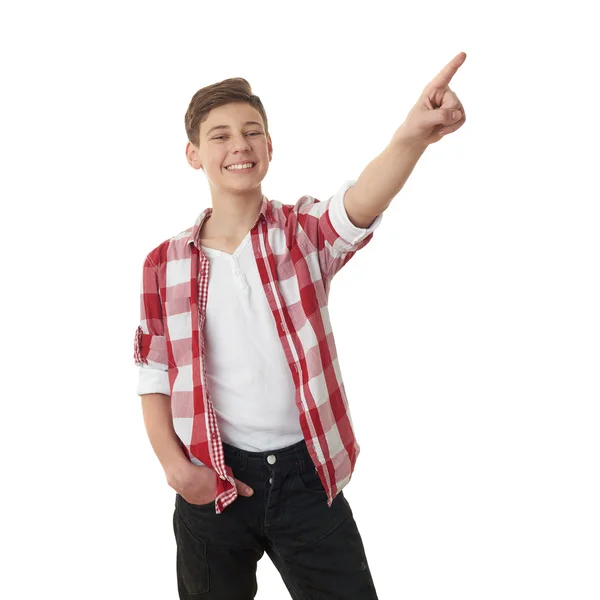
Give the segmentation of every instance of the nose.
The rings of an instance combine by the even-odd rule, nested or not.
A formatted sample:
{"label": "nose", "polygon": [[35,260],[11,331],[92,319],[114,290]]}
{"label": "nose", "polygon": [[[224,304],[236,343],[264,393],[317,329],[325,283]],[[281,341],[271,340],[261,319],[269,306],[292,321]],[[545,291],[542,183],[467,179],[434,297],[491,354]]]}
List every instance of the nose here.
{"label": "nose", "polygon": [[243,151],[251,149],[248,139],[245,135],[233,135],[231,139],[232,151]]}

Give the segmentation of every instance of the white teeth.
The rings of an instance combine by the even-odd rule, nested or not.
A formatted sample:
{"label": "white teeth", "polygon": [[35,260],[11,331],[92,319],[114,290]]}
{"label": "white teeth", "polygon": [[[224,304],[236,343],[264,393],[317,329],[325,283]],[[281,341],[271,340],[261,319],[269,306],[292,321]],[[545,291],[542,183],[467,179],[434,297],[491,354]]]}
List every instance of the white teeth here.
{"label": "white teeth", "polygon": [[233,165],[226,167],[226,169],[231,170],[238,170],[250,168],[253,166],[253,163],[244,163],[246,164],[238,165]]}

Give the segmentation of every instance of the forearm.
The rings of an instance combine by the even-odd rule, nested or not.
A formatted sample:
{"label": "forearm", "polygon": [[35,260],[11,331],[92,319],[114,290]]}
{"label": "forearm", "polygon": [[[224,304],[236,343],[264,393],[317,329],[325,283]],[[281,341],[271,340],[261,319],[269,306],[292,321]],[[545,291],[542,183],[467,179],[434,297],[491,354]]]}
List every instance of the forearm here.
{"label": "forearm", "polygon": [[164,470],[168,481],[176,479],[179,473],[191,464],[181,447],[179,439],[175,432],[172,422],[171,400],[169,396],[161,394],[145,394],[140,396],[142,400],[142,408],[145,427],[152,447]]}
{"label": "forearm", "polygon": [[360,209],[363,214],[375,218],[386,210],[396,195],[400,192],[427,146],[413,146],[405,142],[396,134],[385,149],[364,168],[351,192],[360,204]]}

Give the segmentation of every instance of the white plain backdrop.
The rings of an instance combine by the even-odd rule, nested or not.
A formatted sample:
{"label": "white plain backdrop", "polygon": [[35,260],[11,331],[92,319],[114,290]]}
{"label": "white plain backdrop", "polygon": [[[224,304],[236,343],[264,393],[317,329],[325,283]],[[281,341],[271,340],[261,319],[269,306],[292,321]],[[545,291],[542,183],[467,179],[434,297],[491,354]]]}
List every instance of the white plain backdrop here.
{"label": "white plain backdrop", "polygon": [[[329,307],[342,371],[361,452],[352,481],[344,491],[359,525],[380,599],[597,600],[600,596],[600,359],[599,205],[598,32],[589,3],[499,2],[371,2],[176,2],[30,2],[1,8],[0,41],[2,54],[1,141],[4,398],[0,434],[2,446],[2,598],[176,600],[175,543],[171,525],[174,497],[146,436],[132,355],[143,257],[157,244],[188,227],[211,201],[205,176],[185,163],[184,112],[197,89],[228,77],[244,76],[265,104],[275,153],[262,189],[269,198],[292,204],[306,193],[324,201],[380,153],[430,80],[461,50],[468,54],[451,85],[467,110],[463,128],[429,148],[386,213],[371,242],[334,278]],[[290,597],[266,554],[258,564],[259,600]]]}

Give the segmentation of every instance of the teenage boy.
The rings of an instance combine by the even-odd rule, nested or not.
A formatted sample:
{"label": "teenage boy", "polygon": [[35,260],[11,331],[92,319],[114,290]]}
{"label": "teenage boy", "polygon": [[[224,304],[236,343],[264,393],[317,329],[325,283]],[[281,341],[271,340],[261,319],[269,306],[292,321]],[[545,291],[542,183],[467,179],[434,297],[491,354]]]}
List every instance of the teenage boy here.
{"label": "teenage boy", "polygon": [[[210,187],[212,207],[203,210],[192,227],[163,242],[147,255],[142,271],[141,322],[135,334],[134,359],[140,368],[138,389],[148,436],[170,485],[176,492],[173,525],[177,548],[176,563],[179,598],[250,600],[257,594],[256,563],[267,551],[294,599],[327,598],[369,600],[377,597],[361,538],[343,489],[351,478],[360,449],[355,437],[328,312],[328,298],[332,277],[372,238],[385,210],[403,186],[426,148],[463,125],[466,112],[448,84],[467,56],[461,52],[433,79],[383,152],[367,166],[357,181],[347,181],[326,203],[305,195],[292,205],[269,200],[260,189],[274,152],[265,109],[244,78],[231,78],[201,89],[193,97],[185,116],[187,161],[194,168],[203,170]],[[374,504],[386,501],[374,487]]]}

